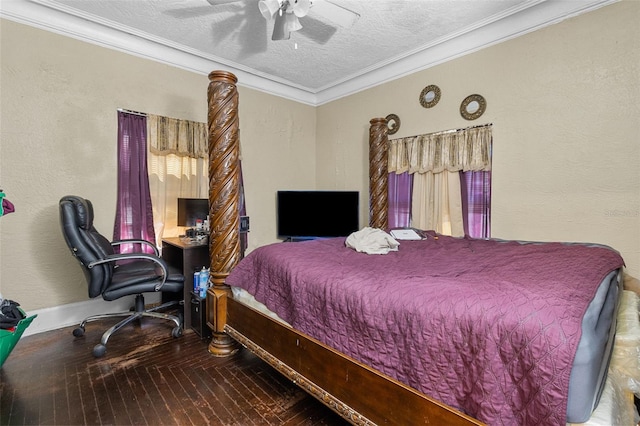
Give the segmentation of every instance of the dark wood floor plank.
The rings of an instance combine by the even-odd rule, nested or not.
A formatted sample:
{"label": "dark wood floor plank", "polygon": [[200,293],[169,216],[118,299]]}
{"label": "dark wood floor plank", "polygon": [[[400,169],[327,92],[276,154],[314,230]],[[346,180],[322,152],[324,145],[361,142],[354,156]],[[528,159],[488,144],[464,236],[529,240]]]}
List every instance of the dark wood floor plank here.
{"label": "dark wood floor plank", "polygon": [[[85,399],[88,405],[88,395],[84,395],[84,397],[79,385],[80,381],[77,372],[77,366],[73,365],[65,365],[65,377],[64,375],[67,391],[67,397],[69,413],[68,414],[70,425],[78,425],[89,424],[85,416]],[[61,422],[56,424],[65,424]]]}
{"label": "dark wood floor plank", "polygon": [[131,392],[137,396],[136,401],[136,406],[139,407],[144,416],[145,424],[152,425],[158,425],[162,423],[160,415],[156,408],[156,405],[147,391],[147,386],[141,380],[136,369],[131,369],[129,370],[125,370],[126,380],[126,385],[128,385],[131,390]]}
{"label": "dark wood floor plank", "polygon": [[[182,383],[184,380],[183,372],[174,367],[163,367],[159,369],[169,393],[170,391],[173,395],[172,402],[172,406],[180,406],[192,425],[201,425],[207,422],[207,417],[201,413],[199,407],[193,402],[193,396],[188,394],[183,387]],[[181,373],[181,377],[179,379],[174,373]]]}
{"label": "dark wood floor plank", "polygon": [[256,373],[255,370],[238,369],[235,373],[231,372],[240,383],[246,387],[247,391],[251,396],[250,403],[255,406],[257,410],[262,416],[265,422],[269,424],[283,423],[282,419],[283,407],[276,398],[274,399],[275,394],[270,394],[261,386],[265,383],[261,381],[255,381],[254,378],[260,373]]}
{"label": "dark wood floor plank", "polygon": [[172,412],[171,408],[167,403],[166,397],[162,393],[163,389],[157,387],[153,378],[155,372],[153,366],[145,368],[140,368],[136,370],[141,381],[144,385],[149,402],[153,407],[158,416],[159,424],[167,425],[172,424],[183,424],[177,420],[181,419],[181,414],[177,412]]}
{"label": "dark wood floor plank", "polygon": [[199,404],[205,404],[212,411],[214,415],[210,420],[215,424],[223,424],[221,425],[231,424],[234,418],[233,412],[228,409],[232,406],[225,403],[226,393],[222,392],[217,389],[217,384],[210,379],[204,368],[196,368],[190,378],[198,394],[202,398],[196,402]]}
{"label": "dark wood floor plank", "polygon": [[[101,371],[100,379],[103,383],[106,400],[108,401],[113,420],[106,423],[123,424],[138,424],[140,414],[137,405],[132,403],[132,399],[124,399],[120,389],[119,382],[123,380],[122,370],[117,368],[113,369],[105,366]],[[129,398],[135,398],[135,395],[128,394]],[[134,421],[137,416],[138,422]]]}
{"label": "dark wood floor plank", "polygon": [[225,408],[223,409],[229,413],[229,418],[222,419],[225,423],[231,421],[244,422],[244,424],[251,425],[255,424],[254,420],[249,416],[254,413],[248,413],[241,407],[245,406],[245,402],[225,376],[227,369],[206,369],[203,373],[203,377],[208,380],[207,384],[211,389],[216,399],[216,406]]}
{"label": "dark wood floor plank", "polygon": [[118,424],[125,423],[125,419],[120,416],[122,414],[126,415],[126,413],[116,413],[112,403],[112,398],[115,393],[114,389],[110,388],[105,381],[105,377],[108,377],[109,372],[104,371],[99,364],[94,364],[89,373],[91,376],[91,381],[95,393],[102,424],[110,424],[114,423]]}
{"label": "dark wood floor plank", "polygon": [[98,364],[93,363],[88,367],[87,371],[90,377],[91,390],[95,398],[97,410],[99,416],[100,424],[110,424],[114,423],[119,424],[124,422],[124,419],[120,419],[120,423],[116,422],[116,414],[113,409],[110,401],[111,389],[108,389],[104,381],[104,375],[107,374]]}
{"label": "dark wood floor plank", "polygon": [[[17,408],[16,412],[18,424],[30,425],[31,424],[37,424],[39,415],[39,403],[37,395],[33,391],[35,386],[37,386],[37,382],[29,382],[31,383],[26,383],[19,389],[15,389],[14,400],[18,402],[18,405],[11,408]],[[37,366],[34,366],[33,371],[38,372]]]}
{"label": "dark wood floor plank", "polygon": [[49,425],[219,425],[226,426],[313,425],[344,426],[346,422],[245,349],[228,358],[214,358],[207,350],[208,343],[190,330],[178,339],[171,337],[171,327],[161,321],[151,320],[125,327],[109,339],[106,356],[97,359],[93,357],[92,350],[109,324],[98,322],[88,324],[83,337],[75,338],[71,335],[74,327],[23,337],[0,370],[0,425],[44,424]]}
{"label": "dark wood floor plank", "polygon": [[91,378],[86,365],[79,365],[75,372],[78,385],[80,398],[79,403],[83,413],[85,424],[99,425],[102,424],[100,419],[99,404],[96,397],[91,380]]}
{"label": "dark wood floor plank", "polygon": [[138,402],[139,395],[135,393],[130,385],[128,377],[125,370],[117,371],[113,376],[113,386],[118,392],[119,398],[117,405],[113,405],[116,412],[121,411],[126,411],[128,415],[130,422],[129,424],[142,425],[147,423],[143,412]]}
{"label": "dark wood floor plank", "polygon": [[[38,387],[39,405],[39,409],[38,424],[44,425],[53,424],[55,423],[55,402],[56,394],[59,390],[61,380],[56,379],[56,366],[49,363],[39,365],[41,379]],[[59,372],[57,377],[60,377]]]}
{"label": "dark wood floor plank", "polygon": [[68,387],[68,383],[66,375],[66,369],[64,365],[61,365],[58,370],[50,375],[50,381],[55,383],[53,395],[53,421],[46,424],[72,424],[69,415]]}
{"label": "dark wood floor plank", "polygon": [[237,405],[238,408],[242,413],[247,415],[251,418],[252,424],[265,424],[267,419],[264,419],[263,412],[259,410],[257,406],[252,402],[253,398],[247,391],[247,388],[244,383],[238,381],[236,371],[226,368],[225,370],[225,378],[227,381],[229,388],[235,392],[234,401]]}
{"label": "dark wood floor plank", "polygon": [[[0,425],[5,426],[10,424],[11,419],[17,419],[17,413],[15,413],[14,403],[14,398],[15,390],[11,388],[7,387],[6,389],[1,389],[0,394],[2,397],[0,403]],[[4,381],[4,378],[0,376],[0,379]]]}
{"label": "dark wood floor plank", "polygon": [[213,418],[216,422],[220,422],[214,408],[215,396],[205,388],[205,392],[201,392],[203,387],[197,388],[194,382],[193,367],[188,366],[186,371],[176,366],[171,366],[170,369],[176,379],[178,389],[173,392],[179,392],[181,400],[183,404],[192,406],[192,409],[197,410],[200,424],[208,423]]}

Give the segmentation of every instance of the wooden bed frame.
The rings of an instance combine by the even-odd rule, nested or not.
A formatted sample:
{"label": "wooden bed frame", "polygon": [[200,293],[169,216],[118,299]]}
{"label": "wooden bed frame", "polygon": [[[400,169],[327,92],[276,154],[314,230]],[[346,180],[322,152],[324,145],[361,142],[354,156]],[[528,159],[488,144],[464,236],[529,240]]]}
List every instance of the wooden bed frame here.
{"label": "wooden bed frame", "polygon": [[[210,276],[211,286],[207,294],[207,324],[213,332],[208,351],[216,357],[232,356],[243,345],[351,423],[358,425],[387,424],[417,425],[421,424],[478,425],[482,423],[415,390],[333,349],[234,300],[229,286],[225,284],[225,279],[241,258],[239,234],[239,190],[240,184],[238,98],[235,75],[224,71],[214,71],[209,74],[208,102],[210,213]],[[370,120],[370,227],[387,228],[387,163],[388,127],[384,117]]]}

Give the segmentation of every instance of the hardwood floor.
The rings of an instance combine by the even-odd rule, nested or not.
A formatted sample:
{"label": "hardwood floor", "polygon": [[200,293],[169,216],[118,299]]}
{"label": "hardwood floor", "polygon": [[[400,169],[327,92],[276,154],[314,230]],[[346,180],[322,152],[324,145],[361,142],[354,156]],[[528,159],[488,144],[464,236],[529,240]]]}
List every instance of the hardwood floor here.
{"label": "hardwood floor", "polygon": [[105,329],[106,322],[88,324],[83,338],[72,337],[72,327],[25,337],[20,340],[0,371],[0,425],[290,425],[347,425],[345,421],[245,349],[231,358],[215,358],[207,352],[207,343],[192,331],[176,339],[170,337],[171,326],[150,319],[141,324],[131,325],[111,336],[105,357],[95,359],[91,351]]}

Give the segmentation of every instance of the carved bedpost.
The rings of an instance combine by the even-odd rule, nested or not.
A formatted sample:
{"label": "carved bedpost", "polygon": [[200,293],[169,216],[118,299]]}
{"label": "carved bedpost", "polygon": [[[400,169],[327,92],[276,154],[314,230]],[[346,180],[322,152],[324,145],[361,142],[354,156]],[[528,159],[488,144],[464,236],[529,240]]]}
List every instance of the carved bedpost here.
{"label": "carved bedpost", "polygon": [[386,229],[388,225],[388,128],[386,118],[375,118],[370,121],[369,152],[369,190],[370,212],[370,227],[377,228]]}
{"label": "carved bedpost", "polygon": [[237,79],[234,74],[223,71],[214,71],[209,74],[208,99],[209,177],[210,231],[209,242],[210,264],[210,287],[207,293],[207,325],[212,329],[212,337],[208,351],[215,356],[227,356],[236,352],[239,348],[237,343],[224,332],[227,313],[227,299],[231,294],[231,290],[225,281],[233,267],[237,264],[241,257],[239,234],[240,200],[239,193],[240,189],[238,94],[236,86]]}

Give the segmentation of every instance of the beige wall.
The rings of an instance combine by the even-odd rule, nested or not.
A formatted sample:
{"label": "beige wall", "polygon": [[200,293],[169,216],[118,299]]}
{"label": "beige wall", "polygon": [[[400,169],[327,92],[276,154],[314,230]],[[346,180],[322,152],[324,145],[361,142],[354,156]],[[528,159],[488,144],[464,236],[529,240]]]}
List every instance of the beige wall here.
{"label": "beige wall", "polygon": [[[67,194],[82,195],[92,200],[96,213],[95,226],[108,237],[112,236],[116,196],[117,107],[178,118],[207,121],[207,77],[11,22],[1,19],[0,29],[1,47],[0,186],[15,205],[17,211],[0,219],[0,291],[4,297],[18,301],[27,310],[57,306],[87,299],[84,277],[65,245],[58,222],[58,199]],[[240,121],[244,174],[251,224],[250,247],[275,241],[275,190],[286,187],[311,188],[315,186],[315,108],[240,87]]]}
{"label": "beige wall", "polygon": [[[397,137],[491,122],[494,126],[493,237],[541,240],[589,241],[608,244],[621,251],[632,275],[640,276],[640,67],[640,2],[624,1],[395,81],[315,108],[240,87],[240,120],[244,176],[251,224],[250,249],[275,241],[275,191],[279,189],[360,189],[363,221],[366,225],[368,204],[368,120],[396,113],[403,121]],[[61,195],[76,194],[91,198],[97,209],[96,227],[110,236],[116,200],[116,109],[120,107],[178,118],[206,121],[206,77],[3,20],[0,25],[0,108],[0,184],[18,211],[0,219],[0,293],[21,303],[27,311],[86,300],[84,278],[65,246],[59,229],[57,203]],[[463,121],[457,110],[462,99],[472,93],[481,93],[488,101],[487,113],[475,122]],[[425,109],[418,104],[418,94],[427,84],[438,84],[443,98],[435,108]]]}
{"label": "beige wall", "polygon": [[[493,122],[494,135],[492,213],[492,237],[537,240],[585,241],[607,244],[621,251],[631,274],[640,276],[640,94],[640,1],[623,1],[395,81],[325,105],[318,108],[317,182],[319,187],[361,187],[365,203],[368,191],[368,131],[370,119],[394,113],[400,117],[401,127],[393,138]],[[487,98],[486,114],[472,122],[464,120],[458,112],[461,100],[475,92]],[[442,90],[442,99],[434,108],[426,109],[418,103],[418,94],[428,84],[437,84]],[[362,210],[363,220],[368,220],[366,206]]]}

